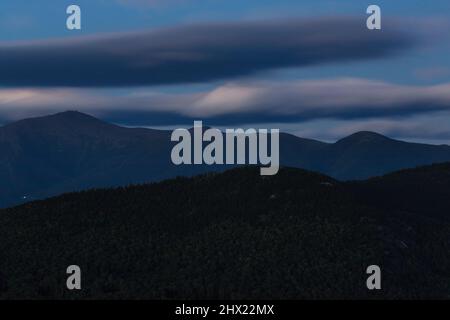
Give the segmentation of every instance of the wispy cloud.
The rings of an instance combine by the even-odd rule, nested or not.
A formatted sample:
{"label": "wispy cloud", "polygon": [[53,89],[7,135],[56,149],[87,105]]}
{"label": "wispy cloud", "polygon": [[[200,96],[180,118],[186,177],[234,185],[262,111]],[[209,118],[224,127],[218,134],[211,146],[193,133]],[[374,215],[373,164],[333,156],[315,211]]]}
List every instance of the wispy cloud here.
{"label": "wispy cloud", "polygon": [[321,19],[301,19],[188,25],[142,32],[102,35],[66,39],[23,42],[0,43],[0,86],[17,87],[118,87],[205,82],[255,74],[259,72],[280,68],[305,66],[383,57],[391,55],[401,49],[410,48],[415,42],[414,38],[400,31],[386,23],[383,32],[371,32],[365,28],[363,18],[323,18]]}
{"label": "wispy cloud", "polygon": [[201,96],[189,110],[190,114],[197,115],[219,116],[234,113],[251,113],[284,116],[289,118],[304,119],[319,117],[327,117],[354,118],[385,115],[407,114],[445,109],[450,108],[450,84],[445,84],[433,86],[417,86],[399,85],[385,82],[354,78],[339,78],[328,80],[309,80],[289,82],[231,83],[217,88]]}
{"label": "wispy cloud", "polygon": [[175,93],[167,94],[152,91],[148,88],[121,93],[110,89],[97,90],[91,89],[6,89],[0,90],[0,116],[13,119],[21,117],[26,113],[33,115],[44,111],[51,112],[75,109],[106,117],[114,117],[130,124],[155,124],[158,115],[166,115],[158,120],[158,124],[173,124],[174,120],[208,119],[212,123],[237,123],[275,121],[287,122],[306,121],[317,119],[362,119],[392,116],[404,116],[450,110],[450,83],[431,86],[416,86],[402,85],[356,78],[340,78],[324,80],[309,80],[290,82],[236,82],[225,84],[208,91],[179,94]]}

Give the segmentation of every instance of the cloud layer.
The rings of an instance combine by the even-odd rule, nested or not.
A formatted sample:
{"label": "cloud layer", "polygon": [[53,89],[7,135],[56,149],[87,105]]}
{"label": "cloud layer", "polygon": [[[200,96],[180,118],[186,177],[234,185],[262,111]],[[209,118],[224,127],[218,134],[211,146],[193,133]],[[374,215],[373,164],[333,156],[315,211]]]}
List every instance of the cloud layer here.
{"label": "cloud layer", "polygon": [[209,91],[179,94],[174,93],[168,94],[153,92],[146,88],[121,93],[117,90],[71,89],[0,89],[0,119],[18,119],[26,116],[75,109],[124,123],[147,125],[171,125],[198,119],[207,119],[212,124],[227,124],[269,122],[294,122],[318,119],[362,119],[392,116],[404,116],[450,110],[450,83],[431,86],[408,86],[357,78],[340,78],[324,80],[309,80],[285,82],[234,82],[219,86]]}
{"label": "cloud layer", "polygon": [[278,68],[304,66],[335,62],[383,57],[412,46],[415,40],[386,23],[382,31],[372,32],[366,29],[364,19],[348,18],[319,19],[224,23],[190,25],[133,33],[126,33],[41,41],[0,43],[0,86],[7,87],[123,87],[204,82],[249,75]]}

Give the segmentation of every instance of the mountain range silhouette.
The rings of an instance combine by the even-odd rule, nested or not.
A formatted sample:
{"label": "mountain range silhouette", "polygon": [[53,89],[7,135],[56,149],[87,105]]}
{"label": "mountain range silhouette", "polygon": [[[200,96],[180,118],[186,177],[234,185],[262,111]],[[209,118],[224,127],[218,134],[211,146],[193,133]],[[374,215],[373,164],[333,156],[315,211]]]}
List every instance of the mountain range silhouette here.
{"label": "mountain range silhouette", "polygon": [[[231,166],[184,165],[178,166],[173,165],[170,158],[171,149],[174,143],[170,141],[171,131],[140,128],[127,128],[105,122],[86,114],[75,111],[67,111],[52,115],[21,120],[0,127],[0,207],[6,207],[67,192],[96,188],[110,187],[159,181],[178,176],[189,176],[210,171],[221,171]],[[354,180],[383,175],[397,170],[435,163],[450,161],[450,147],[446,145],[431,145],[405,142],[392,139],[376,133],[363,131],[355,133],[334,143],[327,143],[299,137],[285,133],[280,133],[280,161],[282,166],[301,168],[322,173],[339,180]]]}

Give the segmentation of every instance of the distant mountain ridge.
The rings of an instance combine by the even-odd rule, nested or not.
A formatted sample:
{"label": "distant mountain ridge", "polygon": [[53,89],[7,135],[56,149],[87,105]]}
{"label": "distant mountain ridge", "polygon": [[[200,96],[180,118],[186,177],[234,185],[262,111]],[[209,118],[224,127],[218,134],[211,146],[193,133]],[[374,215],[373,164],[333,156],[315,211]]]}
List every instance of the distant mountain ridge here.
{"label": "distant mountain ridge", "polygon": [[[157,181],[177,176],[189,176],[209,171],[225,170],[227,166],[186,165],[174,166],[170,159],[170,152],[173,144],[170,140],[171,131],[137,128],[127,128],[108,123],[91,116],[75,111],[68,111],[52,115],[21,120],[0,127],[0,208],[35,199],[56,195],[61,193],[91,188],[108,187]],[[382,175],[397,170],[435,163],[450,161],[450,147],[411,143],[394,140],[372,132],[358,132],[340,140],[335,143],[328,143],[307,139],[284,133],[280,133],[280,165],[307,169],[319,172],[340,180],[364,179],[369,177]]]}

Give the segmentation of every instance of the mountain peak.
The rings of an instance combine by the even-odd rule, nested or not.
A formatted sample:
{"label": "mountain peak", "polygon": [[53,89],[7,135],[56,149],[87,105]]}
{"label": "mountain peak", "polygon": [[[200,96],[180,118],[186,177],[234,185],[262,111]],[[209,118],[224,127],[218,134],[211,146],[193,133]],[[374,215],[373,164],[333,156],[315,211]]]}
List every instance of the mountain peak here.
{"label": "mountain peak", "polygon": [[59,112],[55,114],[52,115],[55,116],[80,116],[78,115],[88,116],[88,115],[79,111],[75,110],[67,110],[65,111]]}
{"label": "mountain peak", "polygon": [[67,110],[67,111],[56,113],[42,118],[52,119],[56,119],[61,120],[61,119],[66,120],[79,120],[77,121],[83,120],[93,121],[92,120],[98,121],[102,121],[90,115],[74,110]]}
{"label": "mountain peak", "polygon": [[390,141],[394,140],[385,136],[375,132],[367,131],[361,131],[354,133],[336,142],[340,144],[343,143],[350,143],[348,142],[355,143],[373,142],[382,141]]}
{"label": "mountain peak", "polygon": [[61,134],[68,131],[75,132],[84,131],[91,132],[95,127],[97,131],[100,128],[111,128],[115,127],[114,125],[103,121],[92,116],[78,111],[70,110],[45,116],[29,118],[10,123],[2,127],[4,130],[16,132],[27,132],[31,130],[38,130],[35,132],[57,132]]}
{"label": "mountain peak", "polygon": [[387,138],[387,137],[376,132],[368,131],[359,131],[350,135],[349,137],[353,136],[354,137],[365,138],[369,137],[376,138]]}

